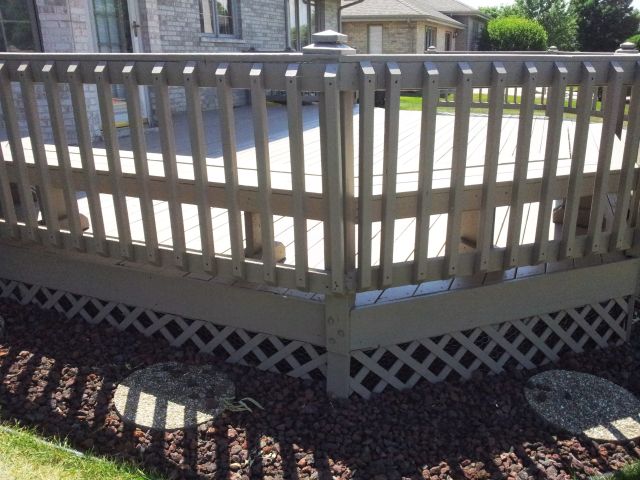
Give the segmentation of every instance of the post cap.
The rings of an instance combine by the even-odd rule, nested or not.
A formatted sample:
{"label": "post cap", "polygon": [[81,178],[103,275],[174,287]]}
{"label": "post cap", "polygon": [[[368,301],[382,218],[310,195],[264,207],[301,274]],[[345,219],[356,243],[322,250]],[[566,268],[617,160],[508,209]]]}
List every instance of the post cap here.
{"label": "post cap", "polygon": [[636,54],[640,53],[633,42],[625,42],[621,44],[620,43],[620,48],[615,51],[616,54]]}
{"label": "post cap", "polygon": [[331,30],[327,30],[312,34],[312,44],[303,47],[303,53],[310,54],[329,54],[346,55],[355,54],[356,50],[346,44],[348,37],[347,35]]}

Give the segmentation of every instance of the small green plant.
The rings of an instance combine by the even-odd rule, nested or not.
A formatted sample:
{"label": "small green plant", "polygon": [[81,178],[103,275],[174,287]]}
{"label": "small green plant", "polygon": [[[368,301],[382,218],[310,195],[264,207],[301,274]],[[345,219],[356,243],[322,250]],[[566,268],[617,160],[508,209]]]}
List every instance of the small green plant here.
{"label": "small green plant", "polygon": [[637,46],[636,47],[636,48],[640,48],[640,33],[638,33],[632,36],[627,39],[627,42],[630,42]]}
{"label": "small green plant", "polygon": [[227,397],[222,397],[222,404],[224,409],[233,412],[241,412],[246,411],[253,412],[252,408],[247,404],[250,403],[261,410],[265,410],[263,406],[253,398],[247,397],[237,400],[233,398]]}

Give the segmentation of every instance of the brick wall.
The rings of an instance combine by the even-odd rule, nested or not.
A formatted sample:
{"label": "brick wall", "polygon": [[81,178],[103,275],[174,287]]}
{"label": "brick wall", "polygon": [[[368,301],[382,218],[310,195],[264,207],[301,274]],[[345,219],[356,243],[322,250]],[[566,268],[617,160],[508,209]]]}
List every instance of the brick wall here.
{"label": "brick wall", "polygon": [[[40,26],[42,44],[44,52],[89,52],[95,50],[93,29],[92,25],[88,19],[92,18],[87,0],[36,0],[35,4]],[[97,95],[95,87],[84,86],[90,131],[93,138],[100,136],[100,119]],[[67,132],[68,139],[71,144],[78,143],[73,119],[73,110],[67,85],[61,85],[60,94],[63,116]],[[45,93],[43,85],[36,85],[35,93],[42,132],[46,142],[52,141],[52,135]],[[19,84],[13,84],[14,99],[18,113],[18,121],[23,135],[27,135],[28,131],[24,114],[21,91]],[[0,117],[0,128],[4,129],[4,123]]]}
{"label": "brick wall", "polygon": [[366,22],[354,22],[342,21],[342,32],[349,36],[347,43],[354,48],[360,53],[368,53],[368,25],[383,25],[382,39],[383,47],[383,54],[404,53],[416,53],[416,26],[415,22],[373,22],[370,24]]}

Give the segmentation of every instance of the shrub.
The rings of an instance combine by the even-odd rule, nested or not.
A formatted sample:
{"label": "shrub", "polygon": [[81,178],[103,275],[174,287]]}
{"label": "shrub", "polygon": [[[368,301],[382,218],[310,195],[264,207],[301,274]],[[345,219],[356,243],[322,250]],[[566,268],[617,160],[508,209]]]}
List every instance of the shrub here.
{"label": "shrub", "polygon": [[484,50],[517,51],[536,50],[538,51],[547,49],[547,34],[543,27],[536,21],[520,17],[503,17],[490,20],[483,32],[481,47]]}
{"label": "shrub", "polygon": [[638,33],[634,35],[627,39],[627,42],[630,42],[636,45],[637,46],[635,47],[640,49],[640,33]]}

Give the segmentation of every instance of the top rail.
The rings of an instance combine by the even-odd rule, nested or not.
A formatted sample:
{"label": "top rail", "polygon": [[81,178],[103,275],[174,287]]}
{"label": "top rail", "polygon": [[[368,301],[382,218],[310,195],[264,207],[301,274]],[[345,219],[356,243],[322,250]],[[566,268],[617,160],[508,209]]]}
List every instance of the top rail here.
{"label": "top rail", "polygon": [[[638,246],[638,172],[640,55],[627,50],[614,54],[489,52],[412,55],[360,55],[322,44],[317,53],[147,54],[94,54],[0,53],[0,85],[6,95],[0,105],[6,129],[0,129],[0,237],[3,241],[36,244],[110,258],[145,263],[321,293],[361,291],[616,252],[634,253]],[[144,129],[143,104],[137,92],[147,87],[155,109],[147,120],[158,120],[161,135],[157,149]],[[131,138],[121,141],[118,137],[117,101],[125,104]],[[402,102],[406,95],[418,95],[422,112],[403,112]],[[273,91],[286,93],[287,108],[275,111],[268,99]],[[215,91],[217,112],[205,115],[202,99]],[[176,123],[181,107],[186,117],[186,130]],[[233,106],[248,101],[247,118]],[[100,137],[106,149],[95,146],[95,136]],[[42,133],[53,124],[50,140]],[[565,203],[570,211],[564,225]]]}

